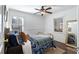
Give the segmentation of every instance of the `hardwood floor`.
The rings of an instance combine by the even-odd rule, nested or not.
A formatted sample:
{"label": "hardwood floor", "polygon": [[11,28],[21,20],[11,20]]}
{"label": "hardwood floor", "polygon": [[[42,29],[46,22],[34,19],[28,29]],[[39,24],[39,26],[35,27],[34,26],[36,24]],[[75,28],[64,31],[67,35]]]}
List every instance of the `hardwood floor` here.
{"label": "hardwood floor", "polygon": [[56,48],[52,48],[46,49],[45,54],[77,54],[76,49],[76,48],[71,47],[63,43],[56,41],[54,41],[54,43],[56,46]]}
{"label": "hardwood floor", "polygon": [[58,47],[55,48],[51,48],[47,49],[46,50],[44,54],[62,54],[66,51]]}

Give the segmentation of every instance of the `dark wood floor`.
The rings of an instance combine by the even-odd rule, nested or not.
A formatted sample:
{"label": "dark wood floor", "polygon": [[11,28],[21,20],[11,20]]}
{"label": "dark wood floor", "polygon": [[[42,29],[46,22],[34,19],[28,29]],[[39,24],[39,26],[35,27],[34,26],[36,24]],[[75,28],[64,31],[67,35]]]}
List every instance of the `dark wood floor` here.
{"label": "dark wood floor", "polygon": [[45,50],[44,54],[77,54],[76,49],[76,48],[71,47],[63,43],[56,41],[54,41],[54,43],[56,47],[57,48],[49,48]]}
{"label": "dark wood floor", "polygon": [[71,47],[63,43],[56,41],[54,41],[54,43],[56,46],[57,47],[61,48],[60,49],[64,50],[64,53],[62,54],[77,54],[76,50],[77,52],[76,48]]}

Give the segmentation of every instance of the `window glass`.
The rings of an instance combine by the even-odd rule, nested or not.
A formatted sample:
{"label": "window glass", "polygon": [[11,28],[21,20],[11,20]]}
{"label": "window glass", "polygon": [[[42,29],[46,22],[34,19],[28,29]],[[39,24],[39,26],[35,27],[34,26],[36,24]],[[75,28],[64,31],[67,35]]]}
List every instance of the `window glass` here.
{"label": "window glass", "polygon": [[19,32],[23,31],[23,17],[19,17],[13,16],[12,19],[12,31],[16,31]]}

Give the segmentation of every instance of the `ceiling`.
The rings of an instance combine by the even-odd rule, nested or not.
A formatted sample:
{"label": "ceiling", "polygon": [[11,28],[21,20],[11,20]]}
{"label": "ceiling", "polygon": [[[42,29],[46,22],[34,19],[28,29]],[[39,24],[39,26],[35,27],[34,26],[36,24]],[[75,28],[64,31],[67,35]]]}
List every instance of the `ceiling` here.
{"label": "ceiling", "polygon": [[[31,13],[35,13],[39,11],[35,10],[35,8],[36,8],[40,9],[41,7],[41,5],[7,5],[8,8],[15,9],[21,11]],[[53,9],[49,11],[55,12],[62,11],[60,10],[65,10],[76,6],[72,5],[45,5],[47,6],[51,6],[52,8]]]}

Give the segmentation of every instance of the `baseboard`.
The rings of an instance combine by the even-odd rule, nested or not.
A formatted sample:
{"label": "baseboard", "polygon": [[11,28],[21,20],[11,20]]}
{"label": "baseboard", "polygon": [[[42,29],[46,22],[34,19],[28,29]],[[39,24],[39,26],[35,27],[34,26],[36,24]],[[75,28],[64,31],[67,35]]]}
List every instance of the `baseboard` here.
{"label": "baseboard", "polygon": [[69,45],[71,44],[65,44],[68,46],[73,48],[77,48],[77,46]]}

